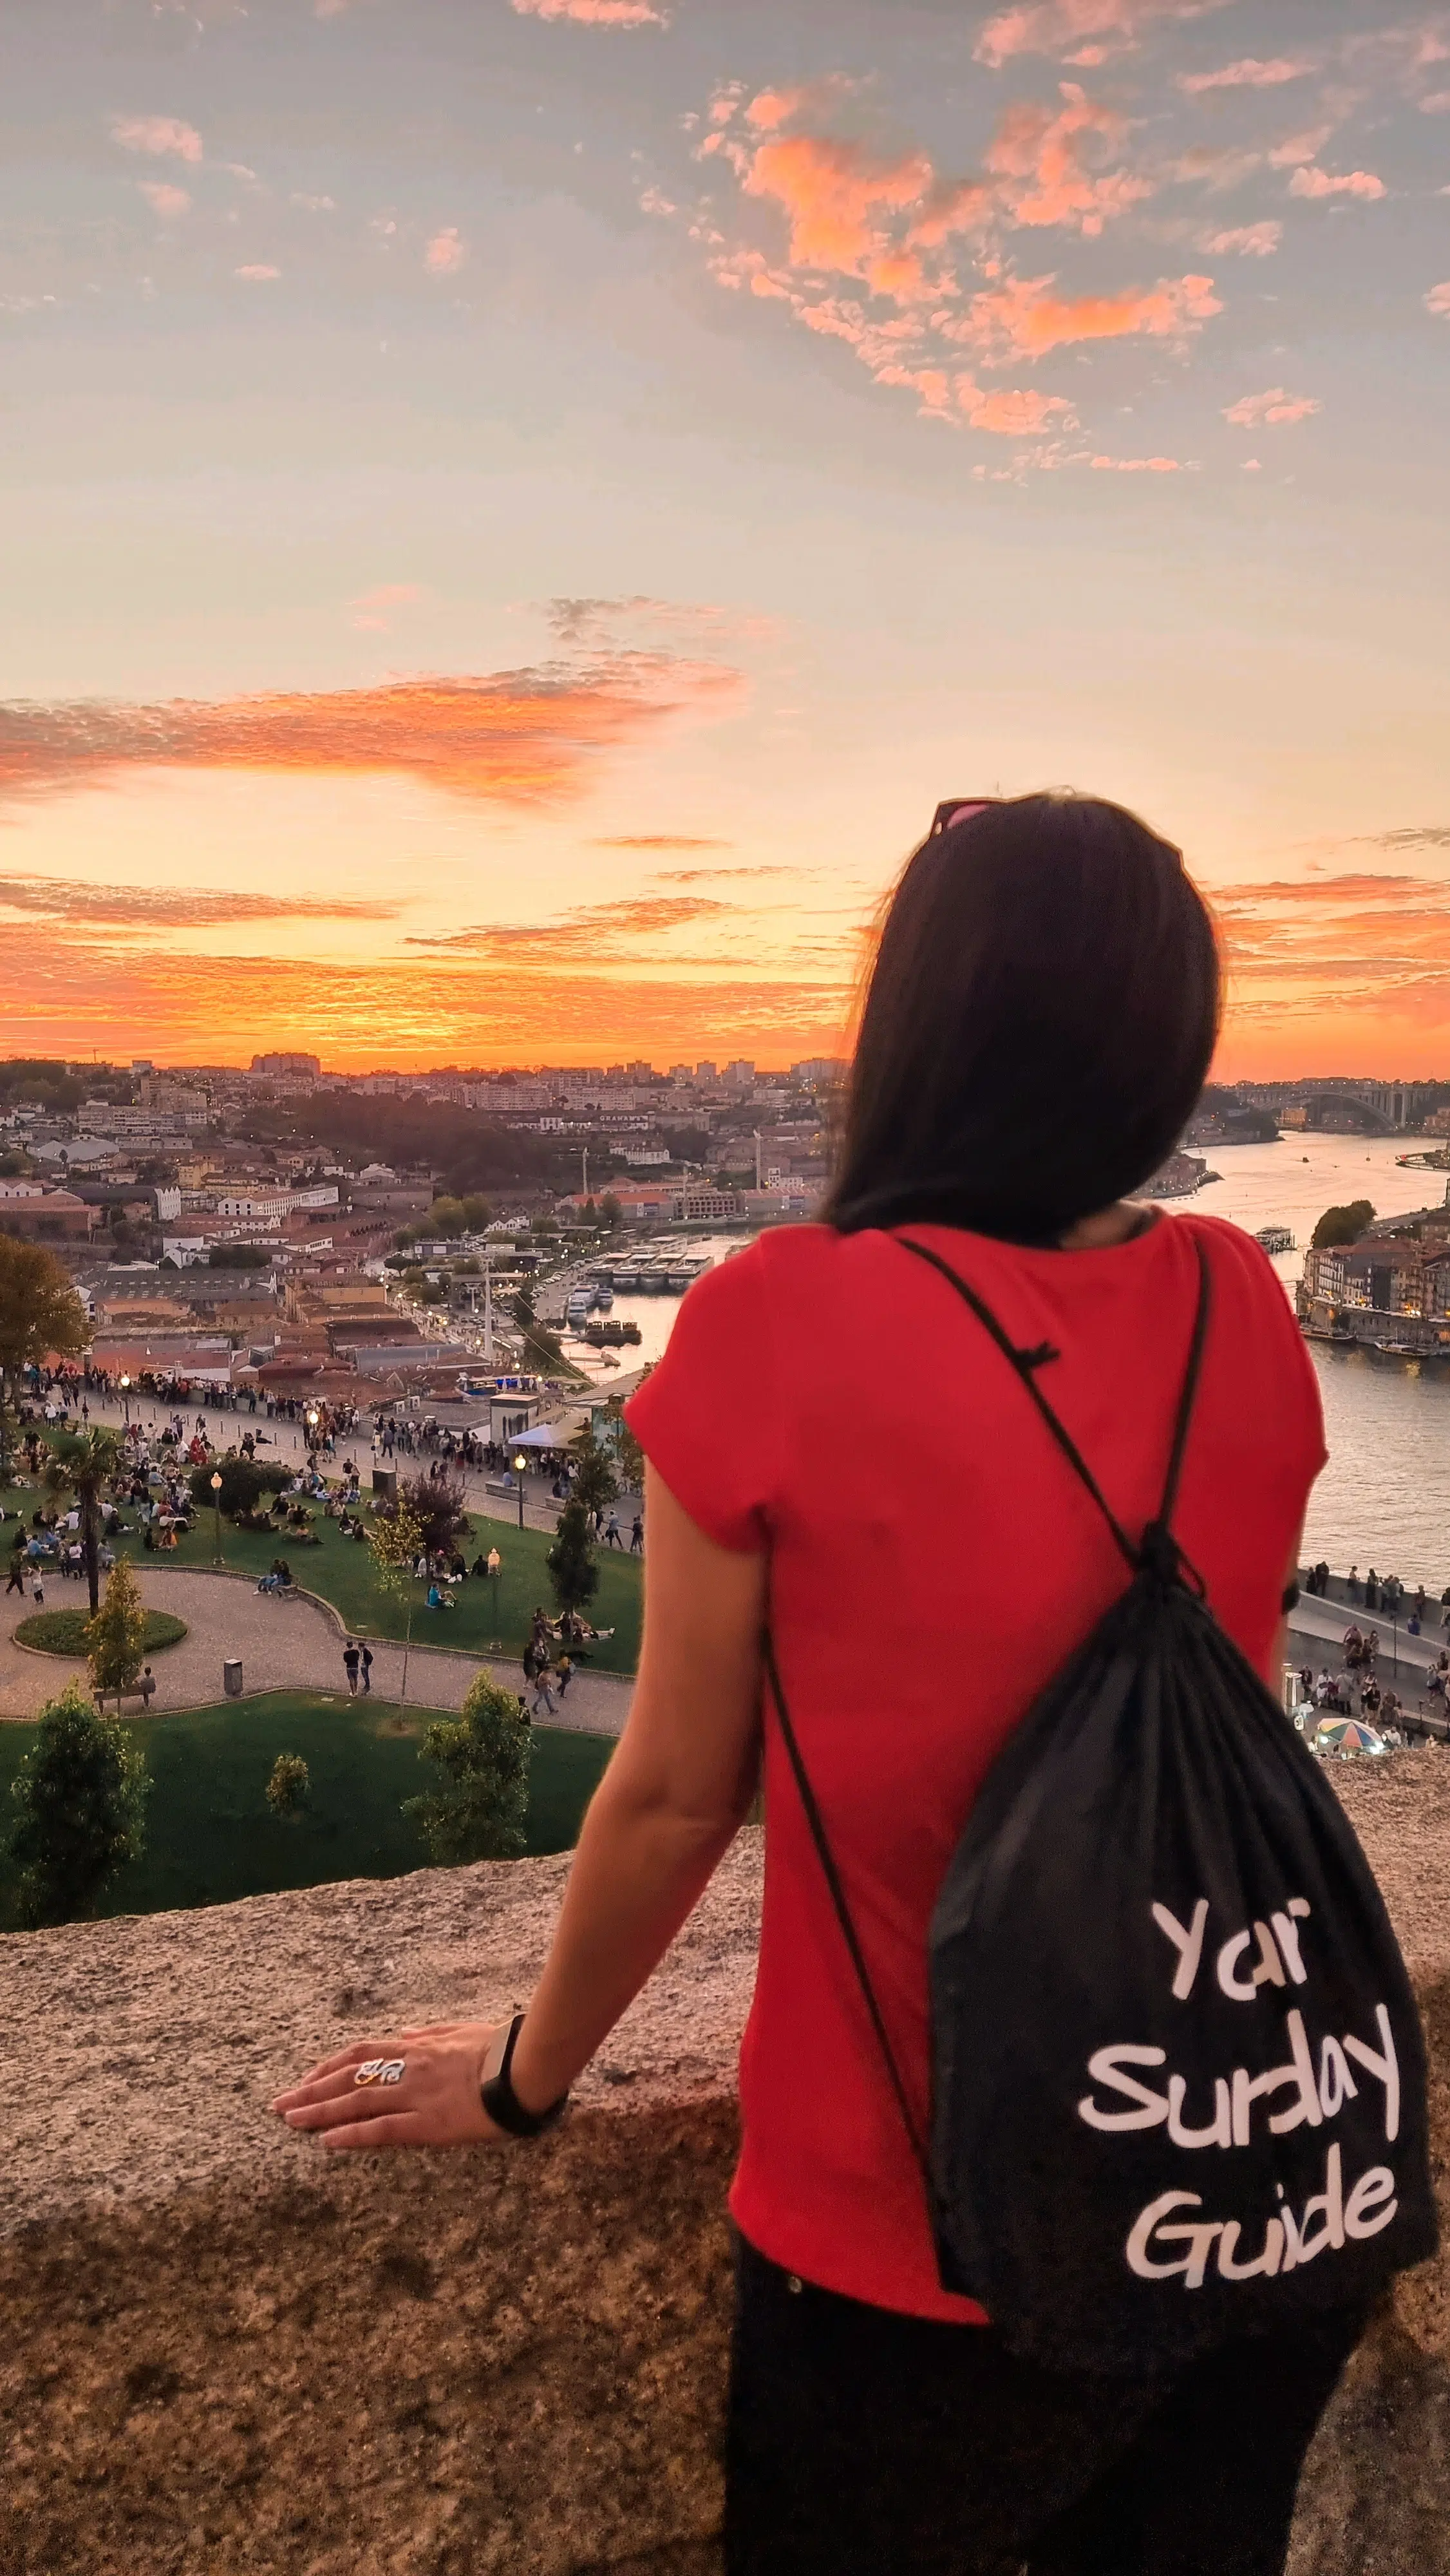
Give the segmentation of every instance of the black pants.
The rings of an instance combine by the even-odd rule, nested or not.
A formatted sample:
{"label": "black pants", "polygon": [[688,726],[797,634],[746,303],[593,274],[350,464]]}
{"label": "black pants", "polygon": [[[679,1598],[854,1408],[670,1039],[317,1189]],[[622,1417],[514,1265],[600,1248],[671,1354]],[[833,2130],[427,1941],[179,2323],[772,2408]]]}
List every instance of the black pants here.
{"label": "black pants", "polygon": [[1018,2576],[1275,2576],[1283,2568],[1302,2457],[1365,2319],[1357,2308],[1276,2335],[1240,2338],[1166,2381],[1134,2382],[1054,2374],[1010,2356],[993,2330],[914,2319],[799,2283],[738,2239],[736,2320],[727,2444],[726,2564],[729,2576]]}

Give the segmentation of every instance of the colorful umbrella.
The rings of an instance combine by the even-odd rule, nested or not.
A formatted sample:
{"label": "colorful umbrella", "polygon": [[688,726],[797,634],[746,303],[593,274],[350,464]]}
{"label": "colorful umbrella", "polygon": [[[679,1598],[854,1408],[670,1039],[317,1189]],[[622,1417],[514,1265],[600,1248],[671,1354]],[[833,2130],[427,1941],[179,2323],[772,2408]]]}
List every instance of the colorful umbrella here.
{"label": "colorful umbrella", "polygon": [[1314,1738],[1315,1749],[1340,1755],[1383,1755],[1388,1749],[1377,1733],[1361,1721],[1339,1716],[1321,1721]]}

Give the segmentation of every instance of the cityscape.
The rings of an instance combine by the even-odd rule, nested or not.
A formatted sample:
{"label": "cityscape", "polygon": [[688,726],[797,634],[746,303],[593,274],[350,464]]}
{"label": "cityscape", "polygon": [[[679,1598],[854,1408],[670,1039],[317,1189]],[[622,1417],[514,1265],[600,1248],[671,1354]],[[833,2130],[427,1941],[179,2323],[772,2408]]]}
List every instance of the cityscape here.
{"label": "cityscape", "polygon": [[1450,2556],[1450,1130],[1450,5],[1427,0],[11,0],[0,22],[0,2030],[0,2576],[1438,2576]]}

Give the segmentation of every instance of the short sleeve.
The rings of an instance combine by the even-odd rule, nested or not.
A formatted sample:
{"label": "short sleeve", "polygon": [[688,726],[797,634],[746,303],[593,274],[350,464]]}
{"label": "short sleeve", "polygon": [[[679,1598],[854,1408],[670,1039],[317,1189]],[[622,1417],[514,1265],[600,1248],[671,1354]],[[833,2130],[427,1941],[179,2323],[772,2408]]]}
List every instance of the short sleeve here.
{"label": "short sleeve", "polygon": [[777,1488],[779,1413],[767,1304],[767,1283],[760,1245],[730,1256],[688,1289],[663,1357],[625,1408],[628,1425],[681,1507],[704,1533],[726,1548],[754,1554],[768,1547],[771,1504]]}

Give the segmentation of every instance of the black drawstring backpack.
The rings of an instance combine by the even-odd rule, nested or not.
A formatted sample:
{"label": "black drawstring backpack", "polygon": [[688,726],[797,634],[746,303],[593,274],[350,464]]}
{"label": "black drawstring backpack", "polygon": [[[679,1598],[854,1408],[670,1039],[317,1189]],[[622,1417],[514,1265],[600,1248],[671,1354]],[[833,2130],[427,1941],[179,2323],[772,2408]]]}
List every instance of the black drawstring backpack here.
{"label": "black drawstring backpack", "polygon": [[1053,2369],[1119,2374],[1173,2370],[1221,2341],[1366,2301],[1436,2247],[1422,2035],[1409,1983],[1381,1896],[1337,1797],[1271,1693],[1218,1623],[1170,1530],[1210,1315],[1210,1269],[1200,1244],[1197,1314],[1160,1511],[1134,1545],[1035,1379],[1047,1352],[1021,1352],[974,1290],[926,1245],[897,1238],[951,1283],[1012,1365],[1053,1439],[1105,1518],[1132,1576],[1126,1590],[1024,1716],[985,1778],[938,1894],[928,1939],[933,2102],[924,2138],[876,1997],[766,1636],[766,1666],[784,1741],[842,1932],[924,2184],[943,2287],[979,2300],[1010,2349]]}

